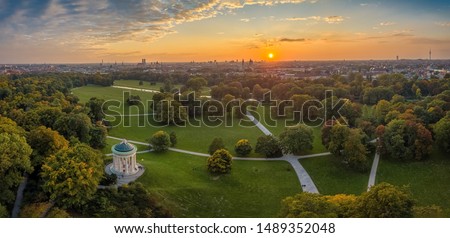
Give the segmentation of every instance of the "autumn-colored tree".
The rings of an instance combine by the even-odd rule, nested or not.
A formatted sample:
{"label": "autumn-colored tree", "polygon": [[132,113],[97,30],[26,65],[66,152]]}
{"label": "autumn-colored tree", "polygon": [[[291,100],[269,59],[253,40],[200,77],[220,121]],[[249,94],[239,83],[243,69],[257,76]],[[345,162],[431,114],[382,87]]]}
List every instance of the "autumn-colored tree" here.
{"label": "autumn-colored tree", "polygon": [[70,143],[62,136],[58,132],[44,126],[40,126],[29,133],[27,137],[27,141],[33,150],[31,159],[32,165],[36,168],[40,168],[45,158],[55,154],[59,151],[63,149],[67,149]]}
{"label": "autumn-colored tree", "polygon": [[76,145],[62,150],[55,155],[53,155],[45,159],[41,174],[42,178],[44,182],[43,187],[44,191],[48,192],[52,200],[64,207],[70,207],[84,204],[96,191],[100,180],[103,174],[103,155],[98,151],[84,144],[78,144]]}
{"label": "autumn-colored tree", "polygon": [[208,170],[212,173],[229,173],[231,170],[232,162],[232,158],[231,154],[226,150],[224,149],[220,149],[216,151],[215,151],[213,155],[209,157],[208,156],[207,162]]}
{"label": "autumn-colored tree", "polygon": [[356,202],[356,207],[359,217],[370,218],[405,218],[413,216],[413,207],[414,203],[412,198],[410,194],[405,190],[397,187],[393,185],[386,183],[380,183],[370,188],[369,192],[366,192],[359,196]]}
{"label": "autumn-colored tree", "polygon": [[382,145],[387,153],[393,158],[401,160],[422,160],[428,157],[432,149],[432,137],[431,132],[419,123],[412,121],[399,120],[397,119],[390,122],[386,127],[383,136]]}
{"label": "autumn-colored tree", "polygon": [[366,171],[368,168],[368,164],[366,147],[362,143],[362,132],[358,129],[351,129],[343,145],[344,154],[342,157],[343,162],[353,169],[362,172]]}
{"label": "autumn-colored tree", "polygon": [[235,145],[235,151],[238,156],[242,156],[244,157],[248,155],[252,150],[252,146],[251,145],[247,139],[240,139]]}
{"label": "autumn-colored tree", "polygon": [[356,215],[356,206],[357,196],[349,194],[335,194],[337,195],[325,196],[325,198],[329,203],[333,204],[335,208],[335,212],[339,218],[344,218],[355,217]]}
{"label": "autumn-colored tree", "polygon": [[282,206],[280,214],[281,217],[290,218],[333,218],[338,216],[335,212],[335,207],[332,203],[328,202],[326,198],[319,194],[315,194],[304,192],[286,198],[282,200]]}
{"label": "autumn-colored tree", "polygon": [[342,156],[344,151],[344,144],[347,139],[350,132],[350,129],[346,126],[342,125],[338,123],[334,125],[333,126],[330,133],[330,137],[327,149],[334,155],[337,156]]}

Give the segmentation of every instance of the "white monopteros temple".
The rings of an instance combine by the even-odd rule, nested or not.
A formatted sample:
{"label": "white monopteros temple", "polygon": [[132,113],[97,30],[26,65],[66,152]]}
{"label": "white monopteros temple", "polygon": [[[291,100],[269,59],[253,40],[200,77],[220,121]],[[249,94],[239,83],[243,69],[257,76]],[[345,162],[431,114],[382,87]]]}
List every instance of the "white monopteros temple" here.
{"label": "white monopteros temple", "polygon": [[112,150],[113,162],[111,168],[111,172],[117,175],[122,176],[127,176],[136,174],[139,170],[140,165],[136,163],[136,154],[137,150],[134,145],[127,142],[127,140],[124,140],[120,143],[112,146]]}

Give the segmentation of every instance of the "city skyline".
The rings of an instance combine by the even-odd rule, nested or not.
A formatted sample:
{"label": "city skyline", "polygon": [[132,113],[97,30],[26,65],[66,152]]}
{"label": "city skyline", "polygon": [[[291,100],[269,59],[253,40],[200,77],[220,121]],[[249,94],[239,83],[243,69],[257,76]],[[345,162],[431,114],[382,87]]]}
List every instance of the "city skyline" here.
{"label": "city skyline", "polygon": [[433,59],[450,59],[450,17],[447,13],[450,9],[450,4],[446,1],[391,1],[380,0],[375,3],[366,1],[295,0],[259,1],[129,1],[72,1],[62,0],[17,2],[0,0],[0,63],[80,63],[113,62],[134,62],[145,57],[148,62],[161,61],[170,62],[238,60],[242,59],[286,61],[293,60],[367,60],[396,59],[428,59],[431,48]]}

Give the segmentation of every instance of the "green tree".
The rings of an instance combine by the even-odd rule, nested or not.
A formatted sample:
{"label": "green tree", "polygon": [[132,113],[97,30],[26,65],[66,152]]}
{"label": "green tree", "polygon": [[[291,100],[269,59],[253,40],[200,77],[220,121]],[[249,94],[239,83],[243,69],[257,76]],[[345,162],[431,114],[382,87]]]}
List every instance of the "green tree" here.
{"label": "green tree", "polygon": [[389,102],[385,100],[381,100],[376,104],[375,109],[375,116],[378,123],[383,124],[385,123],[385,119],[386,115],[390,112],[390,108],[391,106],[390,102]]}
{"label": "green tree", "polygon": [[100,124],[98,124],[90,128],[90,140],[89,142],[90,146],[96,149],[100,149],[104,148],[107,144],[107,140],[106,142],[107,136],[107,128],[104,126]]}
{"label": "green tree", "polygon": [[309,127],[305,125],[301,124],[299,126],[286,128],[279,136],[280,140],[280,144],[282,149],[284,153],[288,153],[297,154],[313,148],[312,144],[314,139],[313,130]]}
{"label": "green tree", "polygon": [[282,157],[282,150],[280,146],[280,143],[277,138],[276,138],[271,135],[263,135],[265,136],[261,136],[257,139],[257,143],[255,147],[255,152],[258,153],[263,154],[268,158]]}
{"label": "green tree", "polygon": [[70,137],[74,137],[78,138],[81,142],[85,143],[89,143],[90,139],[90,129],[92,128],[92,124],[90,118],[86,114],[82,113],[78,113],[76,114],[67,114],[62,116],[55,122],[54,129],[56,130],[67,139],[70,139]]}
{"label": "green tree", "polygon": [[172,131],[169,136],[170,136],[170,142],[172,147],[175,147],[177,143],[177,137],[176,133]]}
{"label": "green tree", "polygon": [[432,149],[432,137],[431,132],[427,130],[424,126],[416,122],[394,119],[386,127],[383,136],[383,149],[395,159],[404,160],[422,160],[428,157]]}
{"label": "green tree", "polygon": [[350,134],[350,129],[346,126],[339,124],[341,123],[336,123],[332,128],[330,133],[330,137],[327,149],[335,156],[339,157],[343,155],[344,149],[344,144],[347,139],[349,134]]}
{"label": "green tree", "polygon": [[67,149],[70,143],[62,136],[58,132],[44,126],[40,126],[30,132],[27,136],[28,145],[29,144],[33,150],[31,158],[32,165],[36,168],[40,168],[45,158],[55,154],[63,149]]}
{"label": "green tree", "polygon": [[303,192],[290,197],[288,197],[282,200],[282,206],[280,214],[281,217],[292,218],[333,218],[338,216],[335,212],[335,207],[332,203],[328,202],[326,198],[319,194],[315,194]]}
{"label": "green tree", "polygon": [[117,189],[105,189],[97,190],[96,194],[80,209],[82,214],[87,217],[100,217],[123,218],[139,218],[162,217],[170,217],[172,216],[166,208],[162,206],[160,201],[159,201],[140,183],[133,182],[126,186],[122,186]]}
{"label": "green tree", "polygon": [[105,100],[94,97],[92,97],[86,104],[89,110],[89,112],[88,114],[92,121],[96,122],[97,121],[101,121],[105,116],[103,108],[103,104],[105,103]]}
{"label": "green tree", "polygon": [[225,174],[223,173],[228,173],[231,171],[232,163],[232,157],[230,153],[227,150],[223,149],[219,149],[214,152],[212,156],[208,157],[207,162],[208,170],[212,173],[220,173]]}
{"label": "green tree", "polygon": [[9,216],[7,215],[9,215],[7,210],[5,206],[4,208],[4,206],[0,204],[0,218],[5,218]]}
{"label": "green tree", "polygon": [[41,175],[44,182],[43,189],[50,194],[50,198],[64,207],[71,207],[81,205],[91,198],[96,191],[103,174],[103,155],[98,151],[84,144],[78,144],[73,147],[62,150],[55,155],[46,158],[42,170]]}
{"label": "green tree", "polygon": [[358,129],[351,129],[346,140],[343,145],[344,154],[342,158],[343,162],[347,164],[351,168],[358,171],[363,172],[368,169],[368,164],[366,147],[362,143],[362,132]]}
{"label": "green tree", "polygon": [[442,150],[442,151],[446,152],[450,152],[450,118],[446,117],[440,120],[434,125],[433,130],[435,137],[436,142]]}
{"label": "green tree", "polygon": [[168,150],[171,144],[170,137],[170,136],[167,132],[161,131],[157,131],[159,132],[154,133],[150,139],[150,143],[152,144],[153,148],[156,152],[163,152]]}
{"label": "green tree", "polygon": [[253,149],[251,145],[247,139],[240,139],[235,145],[235,151],[238,156],[240,156],[244,157],[248,155],[252,150]]}
{"label": "green tree", "polygon": [[201,88],[207,85],[207,81],[202,77],[195,77],[190,79],[186,82],[186,86],[196,92],[200,92]]}
{"label": "green tree", "polygon": [[209,154],[211,155],[218,150],[223,149],[225,149],[225,146],[223,140],[220,138],[214,138],[208,149]]}
{"label": "green tree", "polygon": [[405,218],[413,216],[413,207],[414,203],[413,200],[408,192],[393,185],[386,183],[381,183],[372,187],[371,187],[369,191],[364,193],[360,196],[358,198],[356,202],[356,207],[359,217],[372,218]]}
{"label": "green tree", "polygon": [[23,173],[31,173],[33,169],[31,165],[30,156],[32,152],[31,147],[27,143],[24,137],[17,134],[4,133],[0,133],[0,203],[6,205],[11,203],[15,197],[15,187],[21,182],[23,177]]}

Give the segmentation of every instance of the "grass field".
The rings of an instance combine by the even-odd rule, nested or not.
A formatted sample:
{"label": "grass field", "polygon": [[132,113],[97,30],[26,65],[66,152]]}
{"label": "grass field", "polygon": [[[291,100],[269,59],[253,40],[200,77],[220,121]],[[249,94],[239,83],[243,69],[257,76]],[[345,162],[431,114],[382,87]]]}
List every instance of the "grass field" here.
{"label": "grass field", "polygon": [[[79,98],[81,103],[85,103],[88,102],[90,98],[95,97],[106,100],[110,101],[105,105],[110,105],[114,111],[119,112],[124,115],[133,114],[141,114],[148,113],[149,105],[147,105],[146,101],[151,100],[154,94],[154,93],[138,91],[121,89],[109,87],[105,87],[92,85],[82,87],[73,89],[71,92]],[[138,95],[144,103],[141,109],[137,106],[128,106],[126,103],[126,98],[123,97],[127,94],[134,95]]]}
{"label": "grass field", "polygon": [[[320,193],[325,195],[344,194],[354,194],[358,195],[367,190],[367,187],[370,171],[363,173],[356,172],[346,168],[342,165],[330,155],[326,156],[313,158],[301,159],[300,161],[304,168],[306,169],[316,185]],[[374,156],[371,153],[368,157],[370,165],[371,165]]]}
{"label": "grass field", "polygon": [[138,181],[143,183],[152,193],[161,198],[172,211],[176,217],[276,217],[280,209],[280,201],[287,196],[293,195],[301,191],[296,175],[287,162],[281,161],[233,161],[233,166],[231,174],[218,176],[213,176],[208,173],[206,167],[206,158],[172,152],[166,152],[161,154],[147,153],[138,155],[139,162],[145,166],[146,170],[144,174]]}
{"label": "grass field", "polygon": [[[115,80],[114,82],[114,86],[120,86],[136,88],[153,90],[158,91],[163,87],[163,83],[159,82],[157,82],[153,85],[150,84],[150,82],[144,82],[143,85],[139,85],[139,80]],[[206,87],[204,87],[201,91],[201,95],[205,96],[209,96],[210,94],[210,88]],[[180,84],[174,84],[173,87],[179,89],[183,86]]]}
{"label": "grass field", "polygon": [[376,183],[383,182],[387,182],[396,185],[409,187],[418,205],[437,205],[446,210],[446,216],[450,218],[450,157],[447,155],[435,149],[429,160],[421,162],[399,162],[389,158],[381,158],[378,170],[377,179]]}
{"label": "grass field", "polygon": [[[199,152],[207,153],[210,144],[214,138],[218,137],[222,138],[227,149],[234,154],[234,144],[241,139],[248,139],[254,146],[258,137],[264,134],[250,122],[247,123],[248,127],[239,127],[239,119],[227,119],[229,126],[224,123],[215,127],[210,127],[200,124],[196,126],[187,125],[186,127],[168,126],[160,126],[152,120],[152,116],[133,116],[120,118],[121,121],[115,124],[119,125],[114,127],[109,131],[109,135],[127,139],[145,142],[150,138],[152,134],[160,130],[163,130],[169,133],[173,131],[177,134],[178,143],[177,148]],[[122,100],[123,92],[129,90],[120,89],[109,87],[85,86],[85,87],[74,89],[73,93],[79,97],[81,102],[87,102],[93,96],[99,97],[105,99]],[[137,107],[133,106],[129,107],[122,104],[120,108],[115,110],[122,110],[129,111],[124,115],[138,113]],[[140,95],[142,100],[151,99],[152,93],[148,93],[136,91],[131,91],[133,95]],[[249,157],[260,157],[262,156],[254,153]]]}

